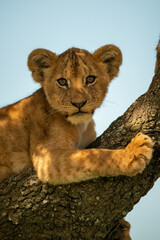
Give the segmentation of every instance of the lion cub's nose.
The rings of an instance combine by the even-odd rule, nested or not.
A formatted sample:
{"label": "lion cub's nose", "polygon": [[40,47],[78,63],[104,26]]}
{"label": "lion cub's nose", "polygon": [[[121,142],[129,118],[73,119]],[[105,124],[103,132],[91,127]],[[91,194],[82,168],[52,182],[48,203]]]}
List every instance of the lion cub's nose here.
{"label": "lion cub's nose", "polygon": [[86,104],[87,100],[86,101],[80,102],[71,102],[72,105],[78,108],[80,108],[84,106]]}

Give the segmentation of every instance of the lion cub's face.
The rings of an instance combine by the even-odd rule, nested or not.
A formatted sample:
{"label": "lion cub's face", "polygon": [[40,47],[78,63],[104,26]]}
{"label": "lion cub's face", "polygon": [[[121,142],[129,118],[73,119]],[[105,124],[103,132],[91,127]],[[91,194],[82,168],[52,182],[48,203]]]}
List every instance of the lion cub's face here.
{"label": "lion cub's face", "polygon": [[43,49],[34,50],[29,56],[28,61],[28,66],[32,73],[34,80],[41,83],[48,101],[52,108],[66,117],[66,119],[75,124],[82,123],[90,120],[95,109],[100,106],[105,96],[110,81],[118,74],[119,68],[122,62],[122,56],[119,48],[113,45],[107,45],[100,48],[92,54],[84,50],[73,48],[70,49],[58,56],[50,51]]}

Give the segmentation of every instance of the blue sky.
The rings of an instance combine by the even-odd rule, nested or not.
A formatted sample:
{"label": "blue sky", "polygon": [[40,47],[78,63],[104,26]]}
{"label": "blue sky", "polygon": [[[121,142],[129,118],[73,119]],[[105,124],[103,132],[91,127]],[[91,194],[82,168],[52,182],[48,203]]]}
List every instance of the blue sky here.
{"label": "blue sky", "polygon": [[[0,102],[1,107],[19,100],[31,94],[40,86],[32,81],[31,75],[27,68],[27,56],[34,48],[46,48],[58,54],[73,46],[86,49],[92,52],[102,45],[113,43],[121,48],[123,55],[123,64],[120,70],[119,77],[112,82],[106,99],[102,107],[95,113],[96,129],[98,135],[102,133],[114,119],[123,114],[133,101],[147,90],[154,73],[155,60],[156,53],[155,49],[160,36],[160,0],[137,0],[133,1],[127,0],[116,0],[112,1],[106,0],[44,0],[0,0],[0,28],[1,32],[0,45],[1,59],[0,57],[1,75]],[[132,225],[132,238],[136,240],[160,240],[159,224],[160,220],[160,210],[159,206],[160,196],[160,181],[158,181],[150,193],[137,204],[132,212],[127,216]]]}

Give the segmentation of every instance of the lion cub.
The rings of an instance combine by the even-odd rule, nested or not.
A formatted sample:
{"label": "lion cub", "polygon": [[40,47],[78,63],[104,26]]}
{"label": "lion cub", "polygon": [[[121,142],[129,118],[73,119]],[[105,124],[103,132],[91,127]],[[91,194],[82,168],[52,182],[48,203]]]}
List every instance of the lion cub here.
{"label": "lion cub", "polygon": [[151,139],[147,136],[139,133],[125,149],[114,150],[100,149],[83,149],[96,138],[92,116],[96,108],[100,107],[106,94],[110,81],[117,76],[122,60],[122,54],[118,47],[111,45],[107,45],[98,49],[92,54],[85,50],[72,48],[61,54],[57,55],[48,50],[42,49],[33,50],[28,58],[28,67],[31,72],[34,80],[40,83],[42,87],[32,95],[16,103],[0,109],[0,180],[7,178],[12,174],[21,172],[24,169],[33,165],[37,172],[39,179],[44,182],[48,182],[52,184],[65,184],[73,182],[77,182],[101,176],[112,176],[123,175],[132,176],[143,171],[146,165],[150,160],[152,156],[152,150],[153,144]]}

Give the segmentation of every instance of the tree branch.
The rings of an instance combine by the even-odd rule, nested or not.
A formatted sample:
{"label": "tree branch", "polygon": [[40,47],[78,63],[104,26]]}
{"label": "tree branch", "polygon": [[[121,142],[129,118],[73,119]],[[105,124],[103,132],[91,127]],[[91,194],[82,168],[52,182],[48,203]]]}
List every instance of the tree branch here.
{"label": "tree branch", "polygon": [[56,240],[61,239],[74,240],[97,240],[112,239],[111,234],[118,224],[120,219],[126,215],[140,199],[143,196],[151,189],[154,183],[160,176],[160,77],[160,41],[157,50],[157,59],[155,73],[153,80],[147,92],[136,100],[124,114],[111,124],[109,128],[93,143],[88,147],[105,148],[110,148],[112,149],[125,147],[136,133],[140,131],[151,136],[155,142],[154,153],[153,158],[142,174],[139,174],[134,177],[125,177],[125,176],[105,178],[99,178],[84,182],[58,186],[41,183],[38,179],[33,169],[29,169],[24,173],[14,176],[0,184],[0,239],[7,240],[19,239],[23,240],[30,239],[52,239]]}

